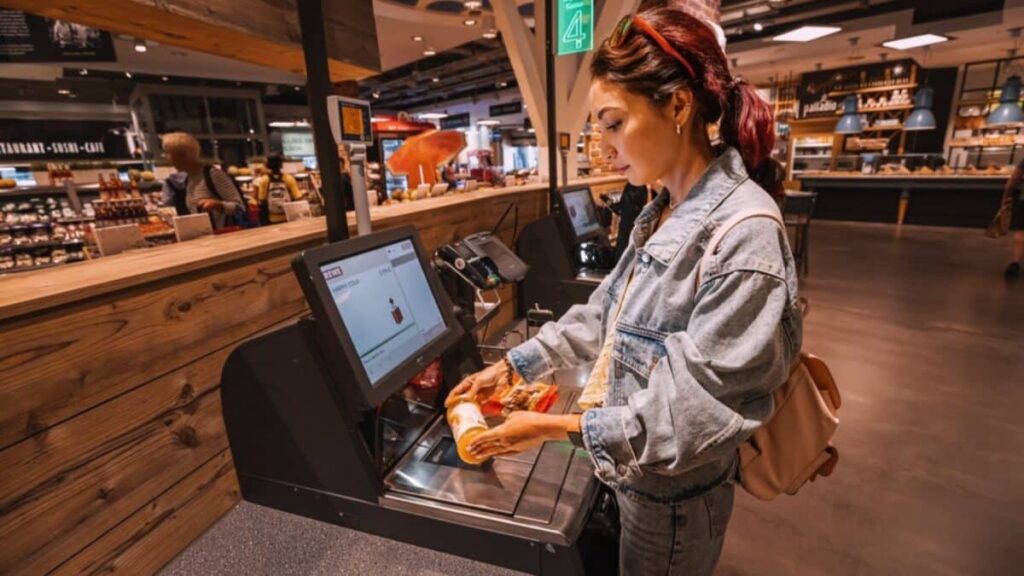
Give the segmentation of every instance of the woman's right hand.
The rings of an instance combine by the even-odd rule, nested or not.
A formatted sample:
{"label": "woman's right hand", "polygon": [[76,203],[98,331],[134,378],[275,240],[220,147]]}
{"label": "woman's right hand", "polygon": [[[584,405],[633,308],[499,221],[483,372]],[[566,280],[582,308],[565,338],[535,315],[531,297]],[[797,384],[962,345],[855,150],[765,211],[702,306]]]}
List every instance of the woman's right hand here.
{"label": "woman's right hand", "polygon": [[446,408],[461,400],[466,399],[479,402],[480,393],[485,391],[489,393],[498,385],[507,386],[507,369],[505,361],[499,361],[467,377],[451,390],[445,402]]}

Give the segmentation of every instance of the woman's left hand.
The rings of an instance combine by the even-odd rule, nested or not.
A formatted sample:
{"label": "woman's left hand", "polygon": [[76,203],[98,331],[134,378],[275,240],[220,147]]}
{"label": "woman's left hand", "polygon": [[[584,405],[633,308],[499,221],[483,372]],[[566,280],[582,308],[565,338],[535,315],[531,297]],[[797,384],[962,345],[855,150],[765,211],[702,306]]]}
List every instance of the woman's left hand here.
{"label": "woman's left hand", "polygon": [[518,411],[510,414],[504,423],[481,434],[471,442],[468,451],[476,457],[484,458],[522,452],[536,447],[549,440],[566,440],[569,423],[564,415],[552,415],[527,411]]}
{"label": "woman's left hand", "polygon": [[224,203],[215,199],[202,199],[197,202],[198,207],[201,212],[224,212]]}

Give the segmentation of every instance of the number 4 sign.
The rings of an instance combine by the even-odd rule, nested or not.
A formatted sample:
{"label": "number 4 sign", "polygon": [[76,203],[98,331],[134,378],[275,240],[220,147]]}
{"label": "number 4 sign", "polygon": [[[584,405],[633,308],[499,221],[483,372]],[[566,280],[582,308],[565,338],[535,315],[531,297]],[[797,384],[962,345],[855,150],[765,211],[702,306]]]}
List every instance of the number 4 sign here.
{"label": "number 4 sign", "polygon": [[563,55],[589,51],[593,49],[593,0],[558,0],[558,11],[557,15],[558,29],[557,55]]}

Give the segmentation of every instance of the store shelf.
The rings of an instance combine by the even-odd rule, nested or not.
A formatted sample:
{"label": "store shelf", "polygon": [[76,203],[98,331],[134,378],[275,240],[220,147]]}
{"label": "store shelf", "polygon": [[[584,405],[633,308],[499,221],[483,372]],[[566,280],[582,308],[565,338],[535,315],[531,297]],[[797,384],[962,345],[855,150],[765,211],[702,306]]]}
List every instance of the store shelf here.
{"label": "store shelf", "polygon": [[0,253],[47,248],[84,245],[84,239],[75,239],[73,240],[40,242],[25,244],[8,244],[0,245]]}
{"label": "store shelf", "polygon": [[815,155],[794,155],[793,157],[794,161],[801,159],[828,159],[833,156],[830,154],[819,154]]}
{"label": "store shelf", "polygon": [[[869,108],[862,108],[858,110],[858,114],[877,112],[902,111],[907,110],[912,110],[914,106],[911,102],[911,104],[896,106],[879,107]],[[843,115],[841,110],[834,115],[839,116]]]}
{"label": "store shelf", "polygon": [[[66,193],[66,186],[53,186],[45,185],[43,186],[21,186],[9,189],[0,189],[0,198],[10,196],[47,195],[62,194]],[[162,189],[162,182],[156,181],[140,183],[139,189],[143,192],[150,192]],[[98,194],[99,190],[98,182],[93,184],[76,184],[75,187],[78,192],[93,193]]]}
{"label": "store shelf", "polygon": [[894,90],[908,89],[915,89],[919,85],[915,83],[903,84],[880,87],[863,88],[859,89],[829,92],[828,97],[841,96],[852,94],[860,94],[886,92],[890,92]]}
{"label": "store shelf", "polygon": [[821,144],[815,144],[804,143],[800,144],[795,144],[793,147],[797,149],[802,148],[822,148],[826,147],[831,148],[833,145],[833,143]]}
{"label": "store shelf", "polygon": [[893,131],[899,131],[903,129],[903,124],[891,126],[873,126],[865,128],[861,131],[868,132]]}
{"label": "store shelf", "polygon": [[1024,144],[1019,143],[1011,144],[983,145],[970,145],[954,144],[950,143],[949,148],[968,149],[1007,149],[1017,147],[1024,147]]}

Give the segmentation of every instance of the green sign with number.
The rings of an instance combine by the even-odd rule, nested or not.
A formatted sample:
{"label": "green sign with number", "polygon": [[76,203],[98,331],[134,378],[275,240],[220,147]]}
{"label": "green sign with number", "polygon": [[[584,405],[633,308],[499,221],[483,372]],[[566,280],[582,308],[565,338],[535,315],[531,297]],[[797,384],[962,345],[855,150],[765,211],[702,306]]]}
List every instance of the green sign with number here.
{"label": "green sign with number", "polygon": [[593,19],[593,0],[558,0],[558,9],[557,14],[558,30],[557,55],[564,55],[589,51],[593,49],[594,24]]}

